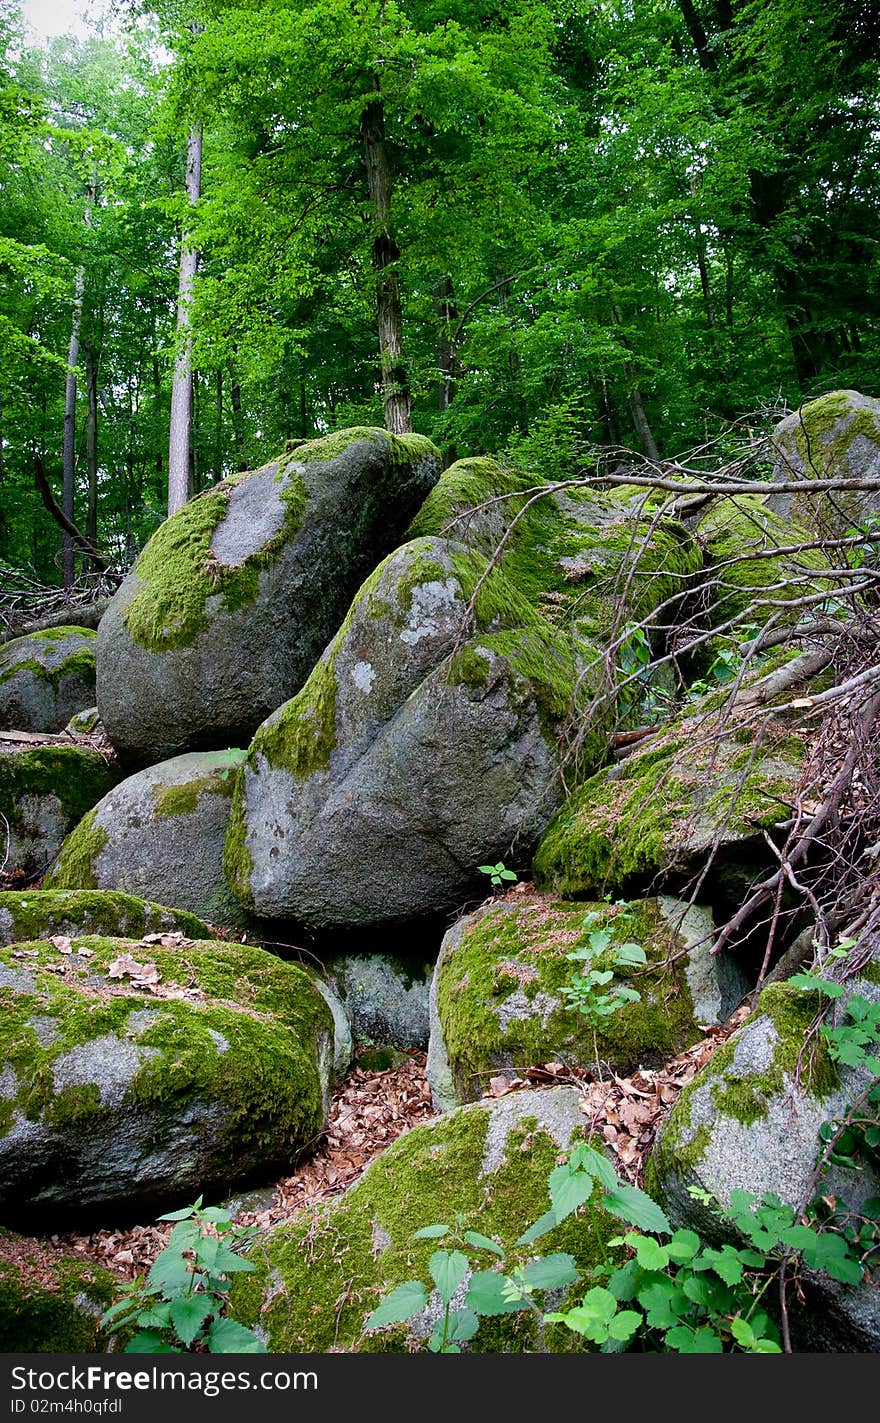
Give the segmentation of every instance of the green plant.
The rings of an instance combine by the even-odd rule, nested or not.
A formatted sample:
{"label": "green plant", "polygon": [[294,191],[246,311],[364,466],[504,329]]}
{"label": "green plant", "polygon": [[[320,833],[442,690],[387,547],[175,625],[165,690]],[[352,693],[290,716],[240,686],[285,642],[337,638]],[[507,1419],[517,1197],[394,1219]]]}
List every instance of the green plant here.
{"label": "green plant", "polygon": [[482,865],[478,867],[479,872],[489,876],[493,888],[500,888],[504,882],[516,882],[518,877],[516,873],[506,868],[502,861],[494,865]]}
{"label": "green plant", "polygon": [[[622,911],[599,927],[592,927],[604,918],[600,911],[592,910],[584,918],[584,928],[588,930],[586,942],[565,956],[569,961],[583,966],[573,977],[571,983],[560,990],[562,996],[581,1013],[594,1032],[605,1024],[606,1019],[626,1003],[639,1001],[641,994],[629,985],[615,981],[614,968],[644,966],[647,960],[642,945],[629,941],[617,944],[614,940],[620,928],[633,917]],[[601,957],[610,967],[600,969],[593,964]]]}
{"label": "green plant", "polygon": [[107,1310],[101,1320],[101,1327],[125,1328],[134,1324],[137,1331],[125,1346],[125,1353],[170,1353],[190,1351],[218,1353],[266,1353],[265,1346],[251,1330],[225,1315],[231,1274],[255,1270],[255,1266],[237,1253],[257,1232],[255,1227],[236,1227],[229,1212],[221,1207],[202,1207],[202,1196],[191,1206],[160,1216],[158,1220],[175,1222],[168,1244],[157,1256],[146,1278],[140,1277],[125,1289],[124,1296]]}
{"label": "green plant", "polygon": [[503,1261],[506,1252],[498,1240],[466,1228],[460,1218],[455,1225],[431,1224],[414,1233],[412,1240],[450,1240],[448,1247],[434,1251],[428,1262],[432,1288],[415,1279],[397,1286],[365,1320],[365,1332],[412,1320],[424,1311],[434,1309],[436,1295],[437,1317],[428,1339],[429,1350],[440,1353],[461,1353],[460,1345],[475,1337],[481,1318],[532,1309],[540,1316],[534,1294],[572,1283],[578,1275],[573,1257],[561,1252],[513,1265],[507,1274],[496,1268],[475,1269],[464,1249],[465,1245]]}

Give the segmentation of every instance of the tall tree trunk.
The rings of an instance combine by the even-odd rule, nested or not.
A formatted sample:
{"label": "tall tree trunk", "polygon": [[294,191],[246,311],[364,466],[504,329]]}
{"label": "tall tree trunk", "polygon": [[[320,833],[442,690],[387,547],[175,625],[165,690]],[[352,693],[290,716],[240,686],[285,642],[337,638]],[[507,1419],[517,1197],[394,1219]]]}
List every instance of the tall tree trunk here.
{"label": "tall tree trunk", "polygon": [[[177,312],[177,340],[171,396],[168,469],[168,514],[172,514],[186,503],[189,491],[192,389],[192,349],[191,304],[198,263],[198,252],[185,230],[181,239]],[[194,207],[200,196],[202,149],[202,132],[199,126],[190,130],[187,150],[186,191],[190,205]]]}
{"label": "tall tree trunk", "polygon": [[[85,280],[85,268],[81,265],[76,272],[74,300],[71,321],[71,332],[68,350],[63,432],[62,471],[62,511],[70,523],[74,523],[75,455],[75,430],[77,387],[76,368],[78,360]],[[75,579],[74,552],[75,545],[71,535],[65,531],[62,535],[62,585],[67,590],[72,589]]]}
{"label": "tall tree trunk", "polygon": [[697,53],[698,61],[701,68],[709,72],[717,72],[717,64],[714,56],[709,46],[707,34],[699,15],[692,0],[678,0],[680,9],[692,43]]}
{"label": "tall tree trunk", "polygon": [[235,453],[236,469],[240,472],[245,470],[246,466],[244,458],[244,437],[240,383],[233,377],[230,392],[230,400],[232,411],[233,441]]}
{"label": "tall tree trunk", "polygon": [[299,410],[300,422],[299,437],[304,440],[308,438],[309,433],[307,405],[307,391],[305,378],[301,376],[299,382],[300,412]]}
{"label": "tall tree trunk", "polygon": [[85,538],[97,547],[98,463],[98,375],[99,361],[92,344],[85,346],[85,365],[87,396],[86,455],[88,487]]}
{"label": "tall tree trunk", "polygon": [[458,320],[452,278],[447,274],[433,288],[433,299],[437,328],[437,365],[440,378],[438,394],[438,404],[441,411],[446,410],[454,400],[457,365],[454,333]]}
{"label": "tall tree trunk", "polygon": [[222,370],[218,369],[216,373],[216,415],[215,442],[213,466],[213,481],[215,485],[223,479],[223,377]]}
{"label": "tall tree trunk", "polygon": [[377,97],[366,106],[360,119],[368,190],[373,214],[373,265],[377,275],[377,310],[381,376],[386,428],[392,433],[403,434],[411,431],[411,398],[407,374],[403,361],[402,308],[395,264],[401,255],[393,233],[392,214],[392,183],[384,130],[384,105],[376,82]]}
{"label": "tall tree trunk", "polygon": [[[634,367],[628,360],[624,366],[628,389],[628,398],[634,426],[644,454],[651,460],[659,461],[660,455],[648,420]],[[627,351],[632,349],[628,339],[622,330],[623,322],[619,308],[615,303],[612,307],[612,315],[615,323],[619,328],[618,333],[621,343]]]}

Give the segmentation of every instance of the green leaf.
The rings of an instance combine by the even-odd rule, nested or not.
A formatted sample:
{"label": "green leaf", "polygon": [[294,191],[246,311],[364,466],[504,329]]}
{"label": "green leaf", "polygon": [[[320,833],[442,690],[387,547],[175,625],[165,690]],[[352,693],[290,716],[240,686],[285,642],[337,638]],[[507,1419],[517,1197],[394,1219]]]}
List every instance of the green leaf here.
{"label": "green leaf", "polygon": [[552,1205],[557,1222],[564,1219],[589,1200],[595,1188],[595,1181],[584,1169],[573,1173],[569,1165],[565,1164],[557,1167],[551,1172],[548,1183]]}
{"label": "green leaf", "polygon": [[608,1332],[610,1337],[616,1340],[623,1341],[630,1339],[642,1325],[644,1321],[642,1315],[636,1311],[630,1310],[621,1310],[610,1321],[608,1325]]}
{"label": "green leaf", "polygon": [[586,1143],[579,1143],[573,1149],[570,1155],[568,1164],[571,1168],[585,1171],[592,1176],[596,1178],[603,1187],[612,1191],[619,1182],[613,1165],[604,1154]]}
{"label": "green leaf", "polygon": [[522,1233],[515,1243],[519,1245],[526,1245],[532,1243],[550,1231],[559,1223],[555,1211],[551,1210],[542,1216]]}
{"label": "green leaf", "polygon": [[200,1212],[201,1218],[205,1221],[217,1224],[227,1224],[231,1223],[232,1219],[231,1213],[226,1209],[219,1207],[208,1207]]}
{"label": "green leaf", "polygon": [[157,1331],[140,1331],[134,1335],[122,1351],[126,1354],[134,1353],[157,1354],[175,1353],[180,1352],[167,1343]]}
{"label": "green leaf", "polygon": [[477,1248],[489,1250],[500,1258],[503,1258],[506,1252],[502,1246],[496,1241],[478,1232],[469,1230],[464,1233],[464,1238],[467,1243]]}
{"label": "green leaf", "polygon": [[679,1262],[685,1262],[691,1260],[696,1255],[700,1248],[700,1238],[694,1231],[683,1229],[675,1232],[668,1244],[669,1255],[672,1260]]}
{"label": "green leaf", "polygon": [[207,1335],[208,1350],[213,1353],[232,1353],[263,1354],[267,1353],[266,1346],[252,1331],[233,1319],[221,1318],[212,1323]]}
{"label": "green leaf", "polygon": [[644,1191],[620,1181],[616,1188],[604,1196],[602,1204],[614,1215],[634,1225],[639,1229],[661,1234],[672,1234],[672,1228],[663,1210]]}
{"label": "green leaf", "polygon": [[191,1273],[187,1260],[164,1249],[157,1257],[150,1269],[147,1280],[150,1285],[157,1286],[168,1292],[177,1293],[188,1288],[191,1281]]}
{"label": "green leaf", "polygon": [[616,959],[619,964],[636,965],[643,965],[647,963],[646,953],[642,945],[632,942],[627,942],[617,947],[615,953]]}
{"label": "green leaf", "polygon": [[609,1337],[609,1326],[617,1311],[617,1301],[611,1292],[601,1287],[597,1286],[587,1292],[581,1304],[569,1310],[545,1315],[545,1320],[549,1322],[562,1322],[573,1331],[596,1343],[602,1343]]}
{"label": "green leaf", "polygon": [[458,1288],[467,1276],[469,1265],[467,1258],[461,1251],[435,1251],[428,1263],[429,1271],[444,1304],[449,1304]]}
{"label": "green leaf", "polygon": [[433,1224],[422,1228],[411,1235],[412,1240],[423,1239],[438,1239],[447,1234],[451,1227],[443,1224]]}
{"label": "green leaf", "polygon": [[553,1289],[572,1282],[577,1278],[577,1268],[573,1258],[569,1253],[557,1252],[531,1262],[522,1269],[520,1276],[523,1283],[531,1289]]}
{"label": "green leaf", "polygon": [[193,1205],[161,1215],[157,1219],[160,1221],[180,1221],[188,1219],[193,1216],[196,1210],[200,1209],[203,1197],[201,1195]]}
{"label": "green leaf", "polygon": [[447,1342],[464,1342],[473,1338],[479,1327],[480,1322],[477,1314],[468,1308],[460,1308],[450,1313],[447,1332]]}
{"label": "green leaf", "polygon": [[630,1234],[625,1237],[626,1243],[634,1248],[639,1266],[647,1271],[659,1271],[665,1269],[670,1260],[670,1253],[667,1247],[661,1246],[652,1238],[647,1236],[635,1236]]}
{"label": "green leaf", "polygon": [[520,1311],[528,1306],[523,1299],[514,1301],[504,1297],[504,1287],[509,1282],[507,1277],[495,1271],[488,1270],[475,1272],[471,1277],[468,1287],[466,1298],[467,1305],[479,1315],[490,1316]]}
{"label": "green leaf", "polygon": [[413,1280],[403,1283],[390,1292],[377,1308],[368,1317],[364,1325],[365,1330],[377,1329],[387,1325],[406,1321],[423,1310],[427,1302],[427,1291],[421,1282]]}
{"label": "green leaf", "polygon": [[215,1301],[204,1293],[172,1301],[169,1306],[170,1319],[180,1339],[185,1345],[189,1345],[195,1340],[208,1316],[215,1312]]}

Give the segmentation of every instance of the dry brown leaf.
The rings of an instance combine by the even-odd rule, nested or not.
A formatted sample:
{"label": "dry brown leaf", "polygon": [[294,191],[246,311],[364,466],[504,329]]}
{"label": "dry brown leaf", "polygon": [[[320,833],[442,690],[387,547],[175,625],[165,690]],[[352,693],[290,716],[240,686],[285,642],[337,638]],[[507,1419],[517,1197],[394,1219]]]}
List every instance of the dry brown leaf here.
{"label": "dry brown leaf", "polygon": [[71,937],[59,934],[51,937],[49,941],[61,954],[68,955],[73,953],[73,946]]}

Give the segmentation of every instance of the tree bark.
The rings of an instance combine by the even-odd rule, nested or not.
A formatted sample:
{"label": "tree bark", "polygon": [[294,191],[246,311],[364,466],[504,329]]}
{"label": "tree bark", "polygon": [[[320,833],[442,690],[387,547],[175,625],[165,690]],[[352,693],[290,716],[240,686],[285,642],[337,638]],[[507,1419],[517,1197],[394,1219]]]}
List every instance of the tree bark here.
{"label": "tree bark", "polygon": [[[85,268],[81,265],[76,272],[74,300],[71,322],[71,332],[68,350],[63,432],[62,471],[62,513],[71,526],[74,522],[75,456],[75,430],[77,387],[76,368],[79,356],[79,345],[85,281]],[[62,535],[62,585],[67,591],[73,586],[75,579],[74,551],[76,542],[66,528]]]}
{"label": "tree bark", "polygon": [[392,181],[385,138],[383,101],[376,81],[377,97],[366,106],[360,119],[368,190],[373,214],[373,239],[372,258],[377,277],[377,311],[381,378],[386,430],[402,435],[411,431],[411,399],[408,378],[403,359],[402,310],[396,267],[400,254],[394,235],[392,220]]}
{"label": "tree bark", "polygon": [[85,365],[87,396],[86,455],[88,485],[85,536],[93,545],[97,544],[98,464],[98,358],[92,346],[88,344],[85,348]]}
{"label": "tree bark", "polygon": [[[198,251],[185,231],[181,239],[177,315],[177,342],[172,383],[168,467],[168,516],[187,503],[190,477],[191,409],[192,401],[192,348],[191,305],[198,264]],[[202,149],[202,130],[195,125],[190,131],[187,150],[186,191],[190,206],[194,207],[200,197]]]}
{"label": "tree bark", "polygon": [[247,467],[244,458],[244,439],[241,397],[241,386],[233,376],[230,392],[230,400],[232,411],[233,441],[235,451],[236,467],[237,471],[242,472]]}
{"label": "tree bark", "polygon": [[458,320],[452,280],[447,274],[433,288],[433,298],[437,327],[437,363],[440,380],[438,394],[438,406],[441,411],[446,410],[454,399],[457,365],[454,335]]}
{"label": "tree bark", "polygon": [[679,0],[679,6],[692,43],[696,51],[700,67],[708,72],[717,72],[717,65],[714,55],[709,47],[707,34],[698,13],[692,0]]}

